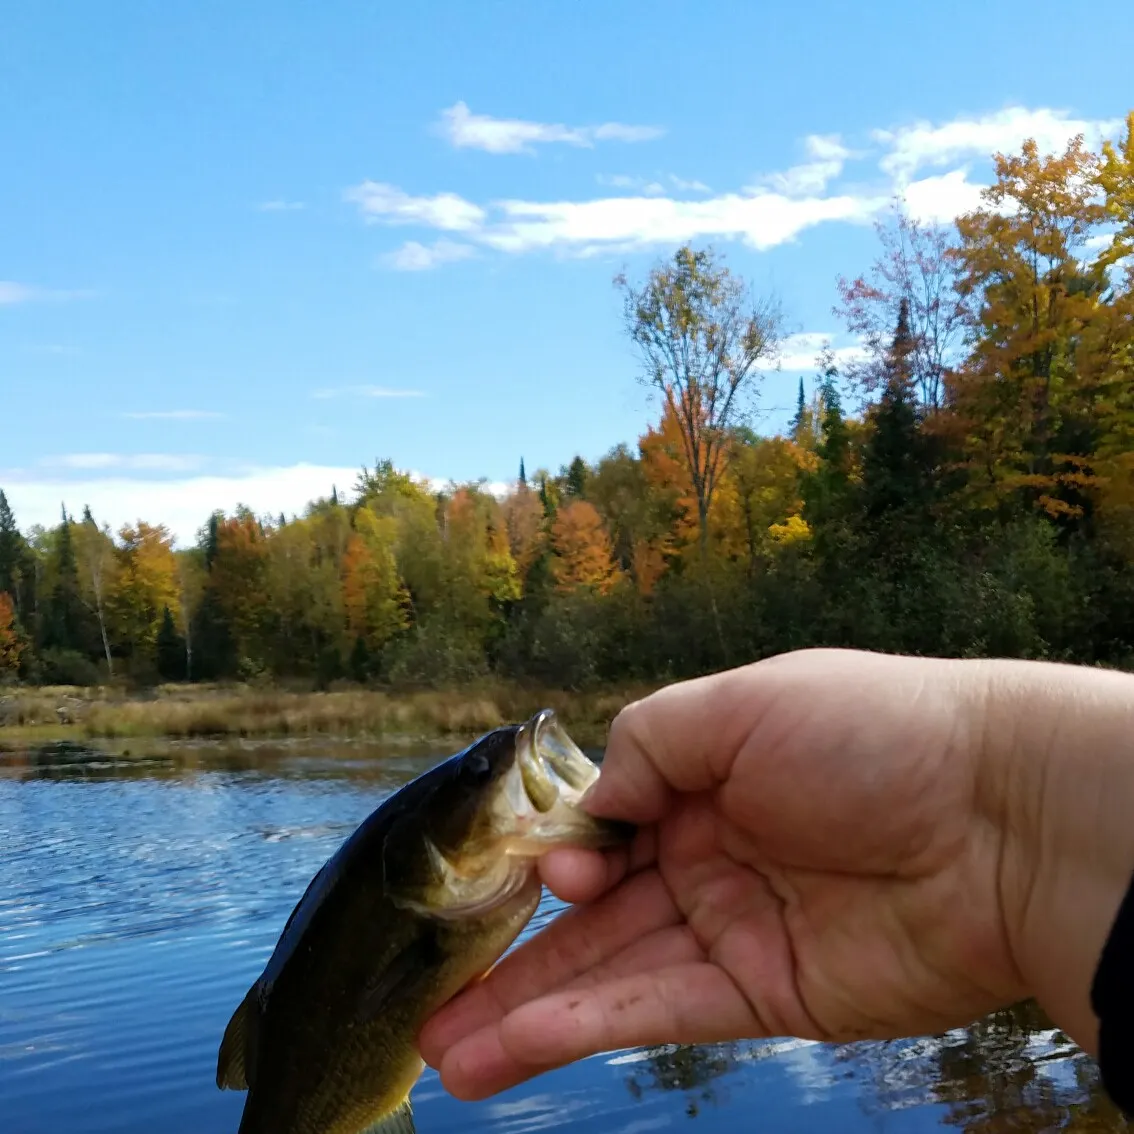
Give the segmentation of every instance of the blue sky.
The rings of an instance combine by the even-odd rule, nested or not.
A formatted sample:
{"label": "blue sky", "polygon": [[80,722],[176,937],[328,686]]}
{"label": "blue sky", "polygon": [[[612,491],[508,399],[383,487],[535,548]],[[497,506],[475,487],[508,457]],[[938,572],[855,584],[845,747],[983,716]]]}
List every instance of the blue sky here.
{"label": "blue sky", "polygon": [[757,290],[778,295],[794,334],[763,386],[764,429],[781,426],[821,340],[854,349],[832,314],[836,276],[864,270],[877,250],[870,221],[897,192],[919,216],[947,219],[974,203],[994,149],[1015,149],[1028,133],[1053,149],[1082,128],[1094,142],[1132,107],[1125,2],[1096,2],[1082,21],[1048,0],[934,6],[722,3],[350,3],[44,2],[8,9],[0,45],[0,475],[22,527],[89,504],[103,521],[162,520],[186,540],[214,506],[294,511],[380,456],[428,477],[511,479],[522,454],[531,470],[633,441],[657,414],[638,384],[611,277],[624,266],[637,278],[684,240],[714,244]]}

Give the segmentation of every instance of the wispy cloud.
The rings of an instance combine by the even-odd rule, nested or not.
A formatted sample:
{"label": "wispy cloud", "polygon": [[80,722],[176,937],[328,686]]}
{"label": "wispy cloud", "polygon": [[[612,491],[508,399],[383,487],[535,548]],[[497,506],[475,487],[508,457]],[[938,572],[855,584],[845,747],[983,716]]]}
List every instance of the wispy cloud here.
{"label": "wispy cloud", "polygon": [[0,280],[0,306],[42,301],[62,301],[72,299],[89,297],[95,293],[85,290],[68,290],[54,289],[13,281]]}
{"label": "wispy cloud", "polygon": [[[551,201],[504,200],[494,203],[491,220],[487,210],[446,193],[446,219],[453,215],[466,219],[465,237],[501,252],[520,253],[542,249],[562,250],[575,255],[592,255],[605,249],[615,251],[704,238],[735,238],[757,249],[766,249],[791,240],[805,229],[829,221],[867,222],[890,201],[887,193],[874,198],[847,195],[791,198],[783,194],[758,190],[725,194],[698,201],[648,196],[621,196],[582,201]],[[429,226],[433,199],[400,197],[397,210],[384,214],[380,205],[360,191],[355,194],[368,218],[403,224],[410,215]]]}
{"label": "wispy cloud", "polygon": [[124,418],[136,420],[190,420],[221,419],[227,416],[221,412],[195,409],[178,409],[174,410],[144,411],[133,411],[123,412],[120,416]]}
{"label": "wispy cloud", "polygon": [[275,199],[259,203],[256,207],[258,211],[267,212],[285,212],[302,210],[306,208],[306,203],[299,201],[291,201],[283,199]]}
{"label": "wispy cloud", "polygon": [[[1059,151],[1075,133],[1083,133],[1093,145],[1119,127],[1119,120],[1087,120],[1059,110],[1016,108],[935,124],[920,122],[871,133],[865,142],[815,132],[802,140],[807,161],[759,176],[753,184],[736,191],[714,192],[702,183],[667,175],[602,174],[597,179],[612,192],[589,199],[532,200],[506,197],[479,204],[451,191],[419,197],[387,183],[366,181],[344,192],[368,223],[408,226],[461,235],[462,243],[410,241],[384,257],[386,263],[403,270],[421,270],[471,256],[473,246],[513,255],[543,250],[579,257],[625,252],[695,240],[732,240],[761,251],[776,247],[821,224],[869,224],[899,196],[917,220],[946,223],[979,205],[984,182],[971,172],[978,159],[988,169],[993,152],[1017,150],[1026,137],[1034,137],[1044,152]],[[508,153],[542,140],[584,144],[581,128],[472,116],[460,102],[445,119],[461,143]]]}
{"label": "wispy cloud", "polygon": [[846,161],[851,155],[851,151],[844,146],[838,136],[809,135],[805,140],[805,148],[810,160],[780,173],[773,173],[765,180],[776,190],[788,196],[802,196],[819,194],[825,191],[830,182],[842,173]]}
{"label": "wispy cloud", "polygon": [[146,471],[187,472],[199,468],[205,461],[201,456],[191,455],[152,453],[148,454],[123,454],[100,452],[85,452],[56,455],[42,458],[39,462],[41,467],[74,470],[103,470],[112,469]]}
{"label": "wispy cloud", "polygon": [[1058,152],[1077,134],[1083,134],[1088,145],[1095,145],[1121,127],[1121,119],[1077,119],[1064,110],[1015,106],[979,116],[962,116],[941,124],[921,121],[894,129],[873,131],[872,137],[889,151],[880,162],[880,168],[900,182],[906,181],[922,168],[944,165],[968,158],[987,158],[997,152],[1016,152],[1027,138],[1034,138],[1041,152]]}
{"label": "wispy cloud", "polygon": [[454,147],[475,149],[494,154],[534,153],[534,145],[561,144],[589,148],[602,141],[639,142],[660,138],[665,130],[655,126],[630,125],[614,122],[591,126],[572,126],[474,114],[462,100],[441,112],[436,128]]}
{"label": "wispy cloud", "polygon": [[374,385],[354,385],[343,387],[318,389],[312,392],[312,397],[318,399],[330,399],[342,397],[353,397],[375,399],[421,398],[427,396],[425,392],[420,390],[400,389]]}
{"label": "wispy cloud", "polygon": [[[824,348],[831,345],[834,338],[839,336],[821,332],[801,332],[784,337],[777,355],[760,361],[756,367],[761,370],[814,371],[818,370],[818,359]],[[832,349],[833,360],[838,365],[860,360],[867,356],[865,349],[859,345],[851,344]]]}
{"label": "wispy cloud", "polygon": [[486,219],[486,210],[452,193],[446,192],[431,196],[415,197],[392,185],[368,180],[347,190],[344,195],[346,200],[355,203],[368,221],[398,224],[420,224],[445,231],[464,232],[478,228]]}
{"label": "wispy cloud", "polygon": [[388,266],[400,271],[419,271],[428,270],[445,263],[450,263],[471,258],[477,254],[477,250],[470,245],[442,239],[427,245],[416,241],[409,241],[393,252],[386,255],[381,259]]}
{"label": "wispy cloud", "polygon": [[710,187],[701,181],[681,178],[670,173],[662,177],[650,178],[620,174],[598,174],[595,179],[599,184],[609,187],[636,191],[649,195],[662,195],[667,192],[667,188],[686,193],[711,193]]}

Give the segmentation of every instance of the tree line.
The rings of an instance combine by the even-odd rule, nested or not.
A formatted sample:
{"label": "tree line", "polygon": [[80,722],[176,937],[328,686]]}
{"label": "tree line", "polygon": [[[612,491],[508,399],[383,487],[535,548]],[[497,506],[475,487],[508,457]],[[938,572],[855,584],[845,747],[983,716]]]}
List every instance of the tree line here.
{"label": "tree line", "polygon": [[879,257],[862,276],[838,279],[836,311],[863,346],[852,358],[824,350],[816,389],[801,387],[791,428],[769,437],[752,428],[760,378],[785,340],[783,313],[748,288],[712,250],[683,247],[636,284],[620,276],[626,330],[660,410],[634,447],[620,445],[599,459],[520,474],[503,499],[472,483],[435,491],[384,461],[363,469],[345,499],[335,491],[292,518],[215,513],[192,548],[176,549],[166,528],[140,521],[113,534],[89,513],[23,534],[0,491],[0,676],[43,684],[272,678],[410,685],[455,683],[493,674],[580,688],[603,681],[676,679],[808,645],[840,645],[931,654],[1039,657],[1134,666],[1134,111],[1119,142],[1092,151],[1077,137],[1061,153],[1041,154],[1033,141],[995,160],[996,177],[978,208],[945,227],[919,224],[899,208],[878,227]]}

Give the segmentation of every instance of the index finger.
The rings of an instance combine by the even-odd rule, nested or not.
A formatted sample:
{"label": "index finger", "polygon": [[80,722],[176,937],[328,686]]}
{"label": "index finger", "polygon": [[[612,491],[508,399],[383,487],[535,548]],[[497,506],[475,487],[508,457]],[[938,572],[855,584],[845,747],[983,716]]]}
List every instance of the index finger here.
{"label": "index finger", "polygon": [[600,775],[587,797],[586,810],[597,816],[623,819],[642,824],[656,822],[667,813],[676,794],[710,791],[724,782],[759,712],[754,671],[763,663],[757,663],[669,685],[625,707],[613,720]]}

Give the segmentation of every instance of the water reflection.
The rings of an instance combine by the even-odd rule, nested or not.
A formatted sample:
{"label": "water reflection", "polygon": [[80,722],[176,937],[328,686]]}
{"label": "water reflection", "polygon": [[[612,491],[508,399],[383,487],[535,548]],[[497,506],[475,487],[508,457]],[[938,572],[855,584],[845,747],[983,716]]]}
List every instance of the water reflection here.
{"label": "water reflection", "polygon": [[[214,1088],[216,1047],[230,1012],[265,961],[290,908],[318,866],[385,795],[445,753],[321,741],[216,745],[200,742],[102,750],[62,744],[0,754],[0,1124],[14,1134],[45,1134],[61,1130],[182,1134],[235,1131],[243,1097]],[[448,1097],[428,1072],[414,1093],[418,1132],[542,1131],[638,1133],[694,1122],[707,1133],[753,1127],[786,1131],[956,1128],[986,1134],[1007,1130],[1124,1131],[1128,1126],[1102,1095],[1096,1069],[1029,1003],[944,1036],[890,1044],[820,1045],[796,1041],[651,1048],[597,1056],[479,1104],[462,1104]],[[547,897],[533,920],[533,931],[556,914],[559,905]]]}

